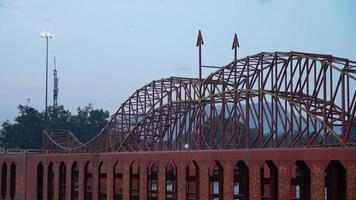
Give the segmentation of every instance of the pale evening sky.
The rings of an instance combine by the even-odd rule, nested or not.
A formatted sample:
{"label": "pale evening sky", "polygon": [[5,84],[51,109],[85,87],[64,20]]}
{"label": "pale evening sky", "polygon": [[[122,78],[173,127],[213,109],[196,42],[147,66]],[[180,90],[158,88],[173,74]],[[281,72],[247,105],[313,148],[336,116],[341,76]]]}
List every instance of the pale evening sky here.
{"label": "pale evening sky", "polygon": [[154,79],[176,76],[197,77],[197,51],[195,44],[198,30],[201,28],[205,44],[203,48],[203,64],[221,66],[231,61],[232,57],[231,44],[234,32],[238,34],[240,41],[240,57],[264,51],[301,51],[317,53],[325,53],[356,60],[356,0],[225,0],[221,1],[211,0],[81,0],[70,1],[66,0],[0,0],[0,123],[7,119],[13,120],[18,111],[16,107],[20,104],[26,104],[26,99],[31,98],[30,105],[40,110],[44,108],[45,74],[45,42],[40,36],[41,32],[50,31],[55,33],[55,38],[50,41],[50,50],[49,103],[52,104],[52,80],[53,56],[57,56],[57,63],[60,80],[59,103],[74,112],[77,107],[92,103],[97,108],[103,108],[113,113],[124,100],[138,88]]}

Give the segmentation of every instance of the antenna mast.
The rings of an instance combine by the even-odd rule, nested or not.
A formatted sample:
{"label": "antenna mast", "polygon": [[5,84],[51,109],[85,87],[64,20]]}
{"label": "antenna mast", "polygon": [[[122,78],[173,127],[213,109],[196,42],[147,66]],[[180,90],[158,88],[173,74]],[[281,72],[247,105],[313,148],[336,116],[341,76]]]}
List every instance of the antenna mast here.
{"label": "antenna mast", "polygon": [[56,58],[54,56],[54,68],[53,72],[54,80],[53,98],[53,106],[55,109],[58,105],[58,86],[59,78],[57,76],[56,62]]}

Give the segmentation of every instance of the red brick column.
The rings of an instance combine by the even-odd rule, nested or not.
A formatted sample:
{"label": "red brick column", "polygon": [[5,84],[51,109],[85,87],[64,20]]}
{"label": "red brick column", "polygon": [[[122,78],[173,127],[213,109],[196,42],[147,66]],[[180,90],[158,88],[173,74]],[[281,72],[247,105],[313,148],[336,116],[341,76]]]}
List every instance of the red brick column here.
{"label": "red brick column", "polygon": [[99,195],[98,193],[99,189],[99,169],[100,161],[99,163],[95,161],[93,162],[92,162],[94,170],[93,173],[93,200],[97,200]]}
{"label": "red brick column", "polygon": [[114,183],[113,184],[114,176],[114,163],[110,162],[105,162],[106,167],[107,181],[107,199],[109,200],[113,199],[113,191],[114,187],[113,189]]}
{"label": "red brick column", "polygon": [[234,178],[234,167],[236,163],[235,161],[221,161],[221,162],[223,169],[223,177],[224,175],[223,182],[224,182],[223,186],[224,200],[233,200],[233,196]]}
{"label": "red brick column", "polygon": [[54,187],[53,185],[54,189],[53,189],[54,191],[54,200],[59,200],[59,163],[57,162],[53,162],[54,176]]}
{"label": "red brick column", "polygon": [[[25,199],[25,197],[29,198],[36,199],[37,189],[37,163],[33,162],[34,163],[26,163],[26,158],[19,160],[16,161],[16,174],[15,191],[15,195],[14,199]],[[30,187],[31,190],[27,190],[26,186],[27,180],[28,179],[32,180]],[[32,173],[30,174],[27,173],[27,168],[30,168]]]}
{"label": "red brick column", "polygon": [[167,162],[163,161],[160,161],[158,164],[158,200],[165,200],[166,198],[166,176],[165,178],[166,172],[166,166]]}
{"label": "red brick column", "polygon": [[205,200],[209,199],[209,168],[211,161],[198,161],[199,171],[199,196],[201,200]]}
{"label": "red brick column", "polygon": [[178,161],[177,164],[177,194],[178,200],[185,200],[186,198],[186,167],[187,163],[184,161]]}
{"label": "red brick column", "polygon": [[291,197],[291,166],[292,166],[294,162],[292,161],[276,161],[274,162],[278,170],[278,199],[290,199]]}
{"label": "red brick column", "polygon": [[130,163],[128,162],[124,162],[123,173],[123,200],[129,200],[130,192]]}
{"label": "red brick column", "polygon": [[43,198],[44,200],[49,198],[47,198],[48,190],[48,163],[45,163],[44,161],[43,166]]}
{"label": "red brick column", "polygon": [[142,200],[146,200],[147,198],[147,164],[149,164],[145,162],[141,162],[140,165],[140,169],[139,186],[139,195],[140,195],[139,199]]}
{"label": "red brick column", "polygon": [[311,200],[322,200],[324,199],[325,185],[325,176],[324,172],[328,162],[324,161],[316,162],[318,161],[307,161],[307,165],[309,166],[311,178]]}
{"label": "red brick column", "polygon": [[351,161],[342,161],[341,160],[342,164],[346,170],[346,178],[347,196],[347,200],[356,200],[356,163]]}
{"label": "red brick column", "polygon": [[263,164],[263,161],[259,162],[255,161],[247,161],[245,162],[248,167],[249,171],[249,196],[250,200],[260,200],[261,194],[261,188],[260,173],[260,169]]}
{"label": "red brick column", "polygon": [[78,192],[79,200],[84,200],[84,194],[85,196],[84,192],[85,190],[84,186],[85,188],[84,180],[85,168],[85,164],[81,162],[78,162],[79,175],[79,179],[78,184],[79,182],[78,190],[79,190]]}
{"label": "red brick column", "polygon": [[65,163],[66,165],[66,199],[71,199],[71,191],[72,185],[71,187],[72,179],[72,162],[67,162]]}

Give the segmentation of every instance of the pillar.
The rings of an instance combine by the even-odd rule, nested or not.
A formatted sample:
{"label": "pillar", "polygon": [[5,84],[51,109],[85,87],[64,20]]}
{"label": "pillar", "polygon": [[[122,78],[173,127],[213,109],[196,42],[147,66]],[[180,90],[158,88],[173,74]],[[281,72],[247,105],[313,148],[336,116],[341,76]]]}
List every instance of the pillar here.
{"label": "pillar", "polygon": [[66,167],[66,199],[69,200],[71,199],[72,185],[71,187],[72,181],[72,162],[67,162],[65,163]]}
{"label": "pillar", "polygon": [[145,162],[141,162],[140,165],[140,169],[139,186],[139,199],[142,200],[146,200],[147,198],[147,164],[149,163]]}
{"label": "pillar", "polygon": [[260,173],[260,169],[263,164],[263,161],[257,162],[259,161],[247,161],[245,162],[249,170],[249,196],[250,200],[260,200],[261,194],[261,184]]}
{"label": "pillar", "polygon": [[223,169],[223,177],[224,175],[223,182],[223,194],[224,200],[231,200],[235,199],[233,197],[234,177],[234,167],[236,163],[237,162],[231,161],[221,161],[221,162]]}
{"label": "pillar", "polygon": [[57,162],[53,162],[54,176],[54,200],[59,200],[59,163]]}
{"label": "pillar", "polygon": [[95,162],[91,163],[93,164],[94,171],[93,172],[93,200],[98,200],[99,192],[98,193],[99,189],[99,169],[100,162]]}
{"label": "pillar", "polygon": [[124,162],[123,173],[123,200],[129,200],[130,194],[130,163],[128,162]]}
{"label": "pillar", "polygon": [[166,196],[166,176],[165,178],[166,172],[166,166],[167,162],[163,161],[160,161],[158,164],[158,196],[158,200],[165,200]]}
{"label": "pillar", "polygon": [[177,194],[178,200],[185,200],[186,198],[186,167],[187,163],[184,161],[177,161]]}
{"label": "pillar", "polygon": [[80,162],[78,162],[79,176],[78,184],[79,182],[78,190],[79,190],[78,192],[79,200],[84,200],[85,194],[84,195],[85,188],[84,188],[85,186],[84,181],[85,171],[85,167],[84,163]]}
{"label": "pillar", "polygon": [[306,163],[308,165],[310,169],[311,183],[311,200],[317,200],[324,199],[325,185],[325,169],[327,166],[328,162],[324,161],[319,161],[321,162],[315,161],[310,161]]}
{"label": "pillar", "polygon": [[43,198],[44,200],[48,199],[47,193],[48,195],[48,165],[47,163],[43,163]]}
{"label": "pillar", "polygon": [[204,200],[209,199],[209,168],[211,161],[198,161],[199,171],[199,194],[200,200]]}
{"label": "pillar", "polygon": [[342,161],[341,160],[342,164],[346,170],[346,178],[347,200],[356,200],[356,163],[353,161]]}
{"label": "pillar", "polygon": [[288,161],[276,161],[274,162],[277,168],[278,172],[278,199],[290,199],[291,197],[291,166],[296,162]]}
{"label": "pillar", "polygon": [[114,191],[113,192],[114,187],[113,189],[114,183],[113,184],[114,172],[114,163],[110,162],[106,162],[105,164],[106,164],[107,183],[107,199],[109,200],[113,199],[113,195]]}

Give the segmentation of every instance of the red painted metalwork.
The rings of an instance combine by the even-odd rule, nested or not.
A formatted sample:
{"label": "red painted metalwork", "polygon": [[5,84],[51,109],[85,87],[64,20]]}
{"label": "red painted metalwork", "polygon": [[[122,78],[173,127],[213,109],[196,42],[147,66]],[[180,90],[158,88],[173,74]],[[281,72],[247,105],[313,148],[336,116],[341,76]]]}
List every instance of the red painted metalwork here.
{"label": "red painted metalwork", "polygon": [[197,79],[176,77],[154,81],[138,90],[124,102],[101,133],[85,144],[76,143],[70,147],[62,145],[52,134],[45,134],[44,146],[49,152],[53,150],[64,150],[70,152],[93,152],[183,150],[187,148],[191,150],[272,148],[356,146],[356,136],[351,134],[351,130],[356,127],[355,115],[356,109],[356,97],[355,84],[356,62],[327,55],[293,52],[263,52],[258,54],[239,59],[232,62],[213,73],[201,82]]}

